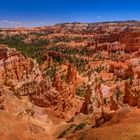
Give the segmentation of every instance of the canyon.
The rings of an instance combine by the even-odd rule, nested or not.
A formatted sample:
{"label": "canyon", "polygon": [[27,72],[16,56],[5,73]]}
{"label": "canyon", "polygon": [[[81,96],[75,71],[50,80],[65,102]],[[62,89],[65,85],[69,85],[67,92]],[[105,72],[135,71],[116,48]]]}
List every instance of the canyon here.
{"label": "canyon", "polygon": [[117,22],[81,23],[67,23],[57,24],[53,26],[48,26],[32,28],[14,28],[0,29],[0,115],[0,139],[5,140],[37,140],[41,139],[48,140],[62,139],[71,140],[94,140],[111,139],[115,140],[122,139],[128,140],[135,139],[139,139],[140,115],[140,29],[140,21],[119,21]]}

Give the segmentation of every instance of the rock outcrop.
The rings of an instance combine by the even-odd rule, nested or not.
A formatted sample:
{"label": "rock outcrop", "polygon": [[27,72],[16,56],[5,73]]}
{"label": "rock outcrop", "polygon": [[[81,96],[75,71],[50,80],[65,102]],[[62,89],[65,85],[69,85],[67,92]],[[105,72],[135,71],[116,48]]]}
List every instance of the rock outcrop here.
{"label": "rock outcrop", "polygon": [[41,74],[41,72],[36,61],[34,61],[30,58],[28,58],[24,56],[19,52],[18,53],[15,49],[11,49],[6,46],[0,46],[0,54],[4,53],[5,54],[1,55],[0,64],[0,79],[1,84],[3,84],[10,87],[15,89],[18,88],[26,83],[33,81],[40,82],[43,78]]}
{"label": "rock outcrop", "polygon": [[138,81],[136,86],[135,83],[131,82],[130,84],[130,81],[126,81],[125,84],[125,93],[123,97],[124,104],[125,103],[127,103],[131,106],[138,106],[139,109],[139,103],[140,97],[139,93],[140,93],[139,83]]}
{"label": "rock outcrop", "polygon": [[84,102],[82,107],[81,110],[83,112],[87,114],[94,113],[92,112],[102,111],[99,109],[102,109],[103,105],[103,99],[100,87],[100,83],[99,78],[97,72],[90,71],[88,74],[88,80],[86,84],[86,89],[85,102]]}
{"label": "rock outcrop", "polygon": [[[56,74],[52,83],[49,77],[45,78],[42,75],[42,73],[36,61],[35,61],[30,58],[25,57],[14,49],[10,49],[6,46],[1,46],[1,52],[4,51],[6,55],[1,55],[0,66],[0,75],[1,83],[6,86],[10,88],[13,92],[14,90],[14,95],[18,96],[28,96],[32,103],[38,106],[48,108],[56,113],[59,117],[64,118],[70,118],[70,116],[75,114],[75,112],[78,112],[77,107],[78,105],[80,110],[80,104],[75,104],[79,101],[75,97],[75,91],[77,87],[81,82],[82,81],[78,79],[78,75],[75,69],[69,64],[68,65],[68,71],[66,77],[66,82],[62,80],[59,74]],[[3,100],[2,96],[1,103]]]}
{"label": "rock outcrop", "polygon": [[89,114],[95,112],[100,112],[106,110],[106,108],[112,110],[116,111],[117,110],[123,106],[123,103],[122,94],[120,90],[121,87],[120,82],[116,82],[114,86],[113,84],[110,88],[109,86],[105,85],[101,82],[101,78],[96,72],[90,71],[92,72],[89,72],[88,80],[86,84],[86,89],[85,102],[83,104],[81,111],[87,114]]}

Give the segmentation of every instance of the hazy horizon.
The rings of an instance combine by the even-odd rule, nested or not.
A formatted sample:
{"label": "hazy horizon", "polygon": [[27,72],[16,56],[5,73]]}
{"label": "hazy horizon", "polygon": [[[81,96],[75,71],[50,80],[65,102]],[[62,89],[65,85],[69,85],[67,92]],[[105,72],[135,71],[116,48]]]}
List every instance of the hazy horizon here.
{"label": "hazy horizon", "polygon": [[89,24],[103,23],[108,23],[117,22],[115,23],[120,22],[140,22],[140,20],[117,20],[115,21],[102,21],[88,22],[81,22],[77,21],[71,22],[63,22],[51,24],[47,25],[48,24],[44,25],[46,24],[42,25],[34,26],[27,26],[29,25],[25,26],[24,25],[22,26],[11,26],[1,27],[0,25],[0,29],[3,29],[6,28],[4,29],[8,28],[6,29],[11,28],[11,29],[14,28],[34,28],[41,27],[50,26],[54,26],[58,24],[65,24],[70,23],[68,24],[73,23]]}

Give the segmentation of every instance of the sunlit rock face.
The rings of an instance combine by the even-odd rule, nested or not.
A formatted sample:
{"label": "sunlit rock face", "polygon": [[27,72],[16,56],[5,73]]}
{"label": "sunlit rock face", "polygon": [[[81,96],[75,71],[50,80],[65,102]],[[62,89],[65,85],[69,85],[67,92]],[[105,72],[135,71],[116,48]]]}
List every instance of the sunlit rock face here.
{"label": "sunlit rock face", "polygon": [[[62,80],[59,74],[56,74],[52,83],[50,79],[51,78],[47,77],[46,78],[42,76],[42,73],[36,61],[33,60],[24,56],[20,53],[18,52],[14,49],[10,49],[6,46],[1,46],[1,52],[5,52],[5,54],[1,55],[0,66],[0,74],[1,84],[2,84],[10,88],[10,89],[15,92],[13,93],[19,96],[28,96],[32,102],[36,105],[41,107],[45,107],[49,108],[56,113],[59,117],[64,118],[69,118],[73,116],[77,112],[80,110],[80,106],[79,102],[77,105],[78,99],[75,98],[75,91],[78,85],[78,84],[82,82],[77,77],[78,75],[76,71],[69,63],[68,68],[68,70],[66,78],[66,82]],[[3,101],[3,97],[1,94],[1,102]],[[76,107],[79,106],[78,108]]]}
{"label": "sunlit rock face", "polygon": [[86,91],[85,100],[82,106],[81,111],[82,112],[86,114],[90,114],[104,111],[104,107],[105,108],[108,106],[109,111],[110,110],[115,110],[115,111],[119,109],[119,105],[120,99],[118,101],[116,98],[116,93],[115,93],[120,87],[120,85],[117,85],[109,87],[109,86],[102,84],[100,78],[97,72],[90,71],[88,75],[88,80],[85,85],[86,85]]}
{"label": "sunlit rock face", "polygon": [[39,82],[41,81],[43,77],[42,78],[41,71],[39,69],[38,64],[30,58],[28,58],[24,56],[19,52],[18,52],[14,49],[9,49],[8,47],[4,46],[0,46],[0,51],[1,53],[4,52],[3,56],[1,56],[0,63],[0,75],[1,83],[9,86],[12,87],[16,88],[22,86],[22,84],[32,81],[36,81]]}
{"label": "sunlit rock face", "polygon": [[[58,92],[59,96],[58,96],[53,99],[56,99],[56,103],[53,103],[57,105],[57,110],[62,113],[62,116],[66,116],[64,115],[66,111],[66,115],[69,119],[69,117],[74,115],[77,111],[77,113],[81,111],[80,110],[82,102],[75,97],[75,92],[78,86],[82,83],[83,83],[83,80],[79,78],[79,76],[75,69],[70,65],[72,64],[68,64],[68,68],[66,76],[66,80],[65,81],[61,79],[60,75],[57,73],[54,78],[52,83],[52,87]],[[51,98],[51,95],[50,96]]]}

